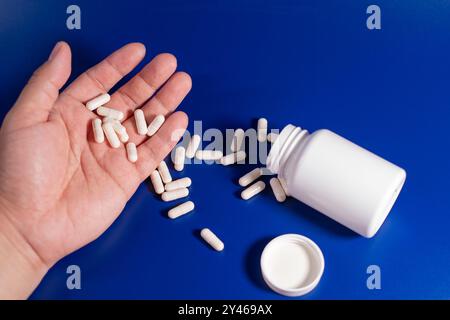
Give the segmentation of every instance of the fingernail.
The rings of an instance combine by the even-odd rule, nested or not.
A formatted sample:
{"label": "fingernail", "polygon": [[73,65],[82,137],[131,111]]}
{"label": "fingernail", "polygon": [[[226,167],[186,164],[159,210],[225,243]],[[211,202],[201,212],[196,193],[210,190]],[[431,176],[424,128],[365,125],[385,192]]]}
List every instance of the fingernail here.
{"label": "fingernail", "polygon": [[48,59],[50,61],[57,55],[60,50],[62,46],[62,42],[61,41],[57,43],[56,44],[53,49]]}

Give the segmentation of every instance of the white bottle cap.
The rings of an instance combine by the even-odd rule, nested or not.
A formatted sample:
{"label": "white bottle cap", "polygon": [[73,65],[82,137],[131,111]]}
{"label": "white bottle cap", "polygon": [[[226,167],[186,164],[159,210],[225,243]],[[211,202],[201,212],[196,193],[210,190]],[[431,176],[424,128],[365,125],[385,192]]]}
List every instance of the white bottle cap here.
{"label": "white bottle cap", "polygon": [[263,250],[260,261],[262,274],[265,281],[270,288],[279,294],[292,297],[305,295],[314,289],[319,282],[324,270],[324,257],[319,247],[310,239],[301,235],[295,234],[286,234],[277,237],[270,241]]}

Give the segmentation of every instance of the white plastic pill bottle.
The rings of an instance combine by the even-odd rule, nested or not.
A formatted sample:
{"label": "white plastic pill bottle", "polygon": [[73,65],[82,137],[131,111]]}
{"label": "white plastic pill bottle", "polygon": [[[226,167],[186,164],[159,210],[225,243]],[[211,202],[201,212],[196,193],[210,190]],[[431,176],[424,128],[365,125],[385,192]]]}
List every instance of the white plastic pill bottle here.
{"label": "white plastic pill bottle", "polygon": [[284,185],[288,194],[363,236],[370,238],[376,233],[386,218],[397,198],[406,178],[406,172],[401,168],[360,147],[346,139],[326,129],[319,130],[309,135],[307,130],[288,124],[282,131],[273,146],[267,159],[267,168],[284,180]]}

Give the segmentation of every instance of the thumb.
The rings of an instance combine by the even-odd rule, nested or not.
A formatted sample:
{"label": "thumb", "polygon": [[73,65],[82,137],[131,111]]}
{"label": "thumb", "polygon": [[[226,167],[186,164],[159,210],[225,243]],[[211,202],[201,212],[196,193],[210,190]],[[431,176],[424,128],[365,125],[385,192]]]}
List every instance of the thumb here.
{"label": "thumb", "polygon": [[69,45],[65,42],[61,41],[56,44],[51,53],[47,61],[36,70],[21,93],[16,103],[11,111],[11,116],[17,116],[17,120],[13,126],[17,128],[29,126],[41,122],[47,121],[49,113],[53,107],[55,102],[59,95],[59,91],[69,78],[71,70],[71,51]]}

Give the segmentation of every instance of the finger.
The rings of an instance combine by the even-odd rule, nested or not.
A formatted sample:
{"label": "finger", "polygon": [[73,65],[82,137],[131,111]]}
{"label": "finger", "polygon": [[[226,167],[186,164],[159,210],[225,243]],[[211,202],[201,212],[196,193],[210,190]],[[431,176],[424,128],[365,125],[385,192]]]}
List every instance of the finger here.
{"label": "finger", "polygon": [[71,51],[69,45],[64,42],[58,42],[53,49],[47,61],[35,71],[27,84],[21,93],[15,105],[11,111],[11,116],[17,116],[19,121],[10,121],[12,126],[17,128],[29,126],[35,123],[47,121],[50,113],[59,94],[59,91],[69,78],[71,70]]}
{"label": "finger", "polygon": [[94,66],[82,74],[65,89],[64,93],[77,100],[84,103],[101,94],[107,92],[119,81],[127,74],[133,70],[136,66],[145,56],[145,46],[140,43],[130,43],[117,50],[98,64]]}
{"label": "finger", "polygon": [[[142,108],[148,125],[154,118],[154,117],[160,114],[167,116],[176,109],[190,91],[192,86],[192,82],[190,76],[184,72],[176,72],[165,84]],[[138,135],[135,123],[134,117],[130,117],[123,124],[126,128],[131,140],[138,145],[144,141],[147,137],[145,136]]]}
{"label": "finger", "polygon": [[112,95],[110,102],[105,105],[121,111],[125,114],[125,118],[132,115],[133,111],[144,104],[170,77],[175,72],[177,65],[177,60],[173,55],[165,53],[157,56],[148,64],[134,77]]}

